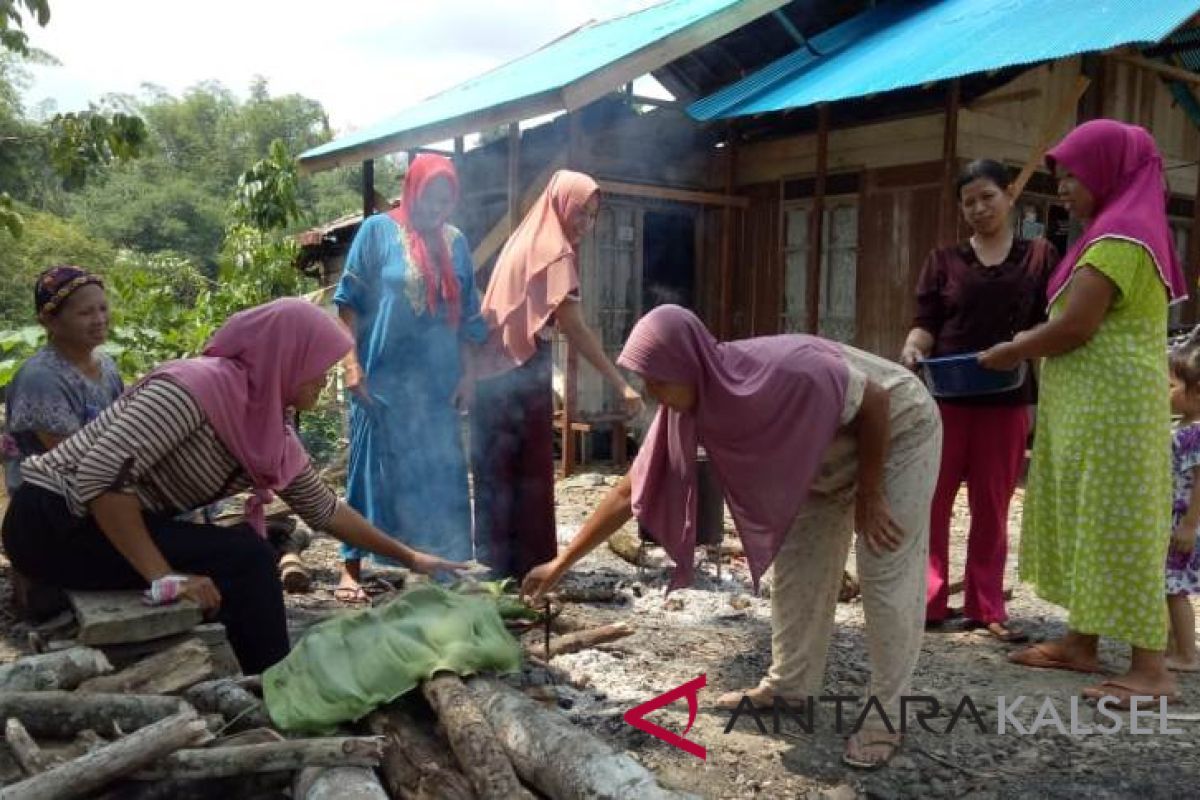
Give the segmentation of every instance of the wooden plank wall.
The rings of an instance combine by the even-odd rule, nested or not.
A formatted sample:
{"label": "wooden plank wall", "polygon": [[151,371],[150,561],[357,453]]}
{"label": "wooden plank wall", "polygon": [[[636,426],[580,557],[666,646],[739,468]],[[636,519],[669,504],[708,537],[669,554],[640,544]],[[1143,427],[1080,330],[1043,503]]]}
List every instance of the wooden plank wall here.
{"label": "wooden plank wall", "polygon": [[783,280],[783,252],[781,231],[780,186],[778,180],[739,188],[739,193],[751,199],[749,207],[734,214],[734,305],[732,339],[778,333],[781,309]]}
{"label": "wooden plank wall", "polygon": [[869,170],[865,171],[859,211],[859,253],[856,315],[857,324],[856,346],[890,358],[896,357],[911,323],[915,304],[914,291],[921,267],[929,251],[937,245],[938,215],[942,166],[939,160],[906,167]]}

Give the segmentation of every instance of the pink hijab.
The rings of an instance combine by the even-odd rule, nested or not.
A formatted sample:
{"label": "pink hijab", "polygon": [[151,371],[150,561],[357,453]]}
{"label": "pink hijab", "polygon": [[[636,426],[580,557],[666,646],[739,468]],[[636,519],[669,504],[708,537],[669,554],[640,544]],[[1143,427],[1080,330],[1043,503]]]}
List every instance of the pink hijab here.
{"label": "pink hijab", "polygon": [[635,325],[617,363],[649,379],[694,386],[697,405],[687,414],[660,407],[632,468],[634,512],[650,534],[661,544],[677,565],[669,589],[688,585],[692,578],[697,508],[696,445],[702,443],[723,485],[725,495],[744,546],[755,586],[774,558],[805,499],[826,450],[838,430],[848,375],[846,364],[836,346],[812,336],[782,335],[719,344],[694,314],[680,306],[662,305],[649,312]]}
{"label": "pink hijab", "polygon": [[213,336],[200,357],[168,362],[150,373],[141,383],[157,379],[168,379],[184,387],[198,403],[217,436],[251,478],[255,493],[246,510],[247,519],[259,535],[265,536],[264,506],[273,491],[286,487],[309,463],[308,455],[284,415],[302,384],[317,379],[349,352],[354,342],[340,323],[317,306],[297,298],[283,298],[233,315]]}
{"label": "pink hijab", "polygon": [[1080,257],[1091,244],[1103,239],[1121,239],[1139,243],[1150,252],[1172,303],[1184,300],[1188,297],[1186,279],[1176,254],[1166,215],[1166,186],[1162,161],[1152,137],[1144,128],[1107,119],[1097,119],[1078,126],[1046,154],[1047,165],[1053,170],[1060,166],[1070,171],[1096,199],[1095,215],[1081,235],[1062,258],[1048,285],[1048,303],[1052,303],[1068,284]]}
{"label": "pink hijab", "polygon": [[492,347],[501,351],[508,368],[518,366],[528,360],[536,350],[535,336],[545,325],[561,302],[579,287],[576,252],[565,226],[568,220],[599,191],[598,183],[583,173],[561,170],[553,175],[544,191],[507,242],[498,259],[481,306],[483,317],[495,332]]}

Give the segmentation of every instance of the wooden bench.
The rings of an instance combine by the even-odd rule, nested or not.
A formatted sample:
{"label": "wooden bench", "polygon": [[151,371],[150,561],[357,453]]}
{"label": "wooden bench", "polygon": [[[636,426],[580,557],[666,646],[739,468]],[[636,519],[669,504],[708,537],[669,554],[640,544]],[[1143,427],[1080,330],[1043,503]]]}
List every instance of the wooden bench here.
{"label": "wooden bench", "polygon": [[[611,452],[613,465],[617,468],[623,468],[628,464],[626,416],[619,414],[600,414],[590,416],[585,420],[572,420],[570,426],[570,436],[587,434],[600,427],[608,426],[612,437]],[[573,446],[568,446],[564,414],[556,412],[553,427],[563,435],[562,460],[562,477],[569,477],[577,464],[574,454],[582,451],[582,448],[577,449]]]}

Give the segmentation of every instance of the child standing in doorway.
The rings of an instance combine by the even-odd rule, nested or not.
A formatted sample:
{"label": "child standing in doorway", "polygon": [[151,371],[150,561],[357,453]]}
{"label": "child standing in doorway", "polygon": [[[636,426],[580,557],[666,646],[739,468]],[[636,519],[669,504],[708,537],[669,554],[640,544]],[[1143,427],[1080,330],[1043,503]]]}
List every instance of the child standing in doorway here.
{"label": "child standing in doorway", "polygon": [[1171,543],[1166,566],[1166,590],[1170,627],[1170,638],[1166,655],[1166,664],[1169,669],[1190,672],[1200,671],[1195,642],[1195,616],[1190,596],[1200,594],[1200,488],[1200,328],[1172,352],[1170,358],[1170,400],[1173,414],[1181,416],[1172,438],[1173,504]]}

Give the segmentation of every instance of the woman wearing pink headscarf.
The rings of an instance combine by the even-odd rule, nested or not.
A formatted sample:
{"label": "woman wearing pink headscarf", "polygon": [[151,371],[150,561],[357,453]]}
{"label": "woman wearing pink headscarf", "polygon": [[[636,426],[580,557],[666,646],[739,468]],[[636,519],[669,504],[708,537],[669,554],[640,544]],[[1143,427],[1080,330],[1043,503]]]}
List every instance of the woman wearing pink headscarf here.
{"label": "woman wearing pink headscarf", "polygon": [[[328,370],[351,349],[351,339],[339,323],[316,306],[299,299],[282,299],[236,314],[212,338],[201,357],[164,364],[79,431],[48,452],[22,464],[24,483],[11,500],[3,525],[3,544],[14,567],[39,583],[77,590],[148,588],[147,601],[161,604],[182,595],[219,614],[244,673],[259,673],[286,655],[289,644],[275,553],[265,539],[263,505],[275,491],[313,528],[325,530],[344,542],[390,557],[424,573],[455,570],[461,566],[408,548],[371,526],[321,482],[288,419],[287,409],[302,411],[314,406],[326,382]],[[177,515],[250,489],[246,524],[228,528],[180,521]]]}
{"label": "woman wearing pink headscarf", "polygon": [[717,704],[733,709],[747,696],[756,707],[770,705],[776,695],[786,698],[793,708],[820,693],[840,581],[853,530],[858,532],[857,561],[865,607],[872,678],[869,694],[878,699],[889,722],[872,713],[847,744],[846,762],[869,769],[887,762],[899,746],[900,697],[907,693],[922,641],[930,504],[940,462],[941,424],[936,405],[920,381],[906,368],[864,352],[808,335],[787,335],[719,343],[690,311],[664,304],[637,322],[617,363],[642,376],[648,393],[662,404],[630,472],[602,502],[564,553],[530,571],[522,590],[536,598],[549,591],[574,564],[635,515],[677,564],[670,588],[690,584],[696,533],[697,495],[696,456],[703,445],[721,480],[755,583],[772,563],[772,668],[757,688],[722,695]]}
{"label": "woman wearing pink headscarf", "polygon": [[640,396],[623,378],[584,319],[579,292],[578,247],[594,224],[599,206],[599,187],[593,179],[581,173],[559,170],[500,253],[482,304],[482,315],[493,332],[477,371],[480,376],[494,376],[479,382],[472,412],[472,465],[475,482],[475,537],[483,559],[497,575],[523,577],[529,568],[554,556],[557,547],[554,512],[553,406],[551,333],[554,326],[564,333],[573,347],[608,380],[620,395],[627,412],[636,413],[643,406]]}
{"label": "woman wearing pink headscarf", "polygon": [[1175,682],[1163,663],[1167,636],[1163,567],[1170,535],[1172,486],[1168,375],[1165,343],[1168,303],[1186,299],[1185,281],[1173,245],[1166,215],[1163,165],[1152,138],[1143,128],[1110,120],[1097,120],[1080,125],[1046,155],[1049,166],[1062,172],[1058,194],[1073,215],[1087,225],[1052,275],[1048,289],[1049,321],[983,353],[983,365],[1004,370],[1026,359],[1044,358],[1038,426],[1025,503],[1019,565],[1021,577],[1034,585],[1039,596],[1069,609],[1069,630],[1064,638],[1035,645],[1013,654],[1012,661],[1027,666],[1099,673],[1098,636],[1110,636],[1133,646],[1129,671],[1084,691],[1089,698],[1113,697],[1124,707],[1133,695],[1174,698]]}

